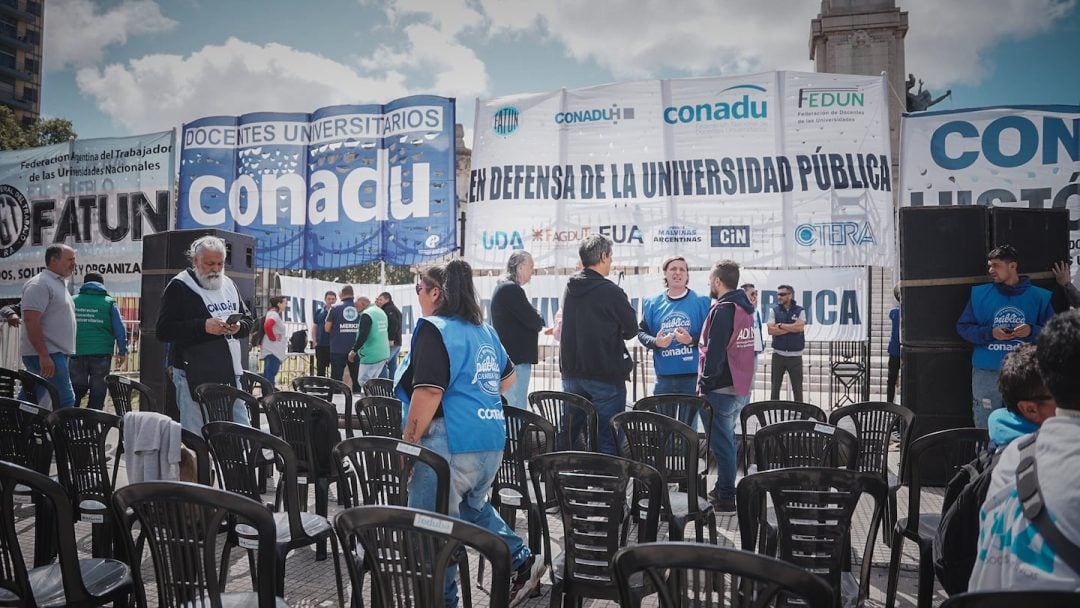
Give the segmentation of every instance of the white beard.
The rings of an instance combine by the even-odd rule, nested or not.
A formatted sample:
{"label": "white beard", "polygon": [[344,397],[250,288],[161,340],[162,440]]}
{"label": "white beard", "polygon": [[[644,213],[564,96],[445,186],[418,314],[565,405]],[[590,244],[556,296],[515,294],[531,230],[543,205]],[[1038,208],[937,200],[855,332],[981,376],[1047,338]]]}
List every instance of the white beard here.
{"label": "white beard", "polygon": [[200,284],[206,289],[213,291],[220,290],[222,285],[222,277],[220,273],[210,273],[204,274],[197,269],[195,269],[196,278]]}

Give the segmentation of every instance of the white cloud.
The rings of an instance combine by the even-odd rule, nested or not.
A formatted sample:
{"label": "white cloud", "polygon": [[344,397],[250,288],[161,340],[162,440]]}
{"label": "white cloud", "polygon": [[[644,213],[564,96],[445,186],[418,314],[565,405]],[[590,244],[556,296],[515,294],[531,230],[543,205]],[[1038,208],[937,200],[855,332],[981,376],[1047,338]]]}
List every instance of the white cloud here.
{"label": "white cloud", "polygon": [[928,85],[943,86],[956,84],[977,85],[989,75],[993,68],[985,57],[988,51],[1003,41],[1029,38],[1050,29],[1063,17],[1076,8],[1077,0],[953,0],[949,2],[907,2],[904,7],[909,13],[909,32],[906,38],[906,63],[908,71],[925,80]]}
{"label": "white cloud", "polygon": [[330,59],[277,44],[258,45],[230,38],[221,46],[207,46],[189,56],[169,55],[150,55],[122,64],[112,64],[103,69],[85,68],[76,74],[79,88],[94,99],[101,111],[134,132],[161,130],[198,117],[219,114],[232,115],[255,111],[284,111],[307,112],[324,105],[381,102],[408,94],[404,74],[390,69],[376,77],[361,75],[354,68]]}
{"label": "white cloud", "polygon": [[89,0],[51,0],[46,4],[44,64],[46,69],[62,69],[70,66],[81,67],[98,63],[103,59],[105,50],[108,46],[125,44],[130,36],[146,35],[171,30],[177,25],[175,21],[163,15],[156,1],[150,0],[136,0],[120,3],[102,12]]}

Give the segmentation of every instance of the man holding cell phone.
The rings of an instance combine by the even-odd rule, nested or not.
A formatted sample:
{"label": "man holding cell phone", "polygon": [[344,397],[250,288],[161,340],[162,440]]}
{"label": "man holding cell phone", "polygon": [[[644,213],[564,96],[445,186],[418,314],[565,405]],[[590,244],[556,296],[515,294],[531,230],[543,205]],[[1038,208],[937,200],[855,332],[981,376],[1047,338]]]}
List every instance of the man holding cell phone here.
{"label": "man holding cell phone", "polygon": [[972,357],[972,377],[973,415],[975,427],[988,428],[988,418],[993,411],[1004,406],[997,382],[1002,362],[1006,355],[1025,343],[1034,343],[1044,325],[1055,314],[1050,303],[1052,292],[1032,285],[1028,277],[1018,274],[1018,254],[1015,248],[1006,244],[993,249],[987,256],[987,267],[992,283],[972,287],[970,300],[956,325],[957,332],[967,341],[975,345]]}
{"label": "man holding cell phone", "polygon": [[[219,237],[205,236],[194,241],[188,253],[193,267],[177,274],[167,285],[161,299],[161,310],[156,325],[157,339],[170,343],[169,354],[170,375],[176,390],[176,399],[183,428],[200,434],[203,423],[201,411],[192,394],[195,388],[204,383],[219,383],[237,386],[243,372],[240,339],[247,337],[253,322],[234,282],[224,273],[225,243]],[[245,405],[238,400],[233,413],[234,422],[250,424]]]}

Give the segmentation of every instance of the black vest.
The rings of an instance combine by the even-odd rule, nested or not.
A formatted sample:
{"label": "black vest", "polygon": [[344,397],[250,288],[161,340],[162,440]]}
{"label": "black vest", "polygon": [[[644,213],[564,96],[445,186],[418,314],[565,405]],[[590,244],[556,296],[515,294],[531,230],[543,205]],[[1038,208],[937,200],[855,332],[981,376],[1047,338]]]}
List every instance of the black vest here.
{"label": "black vest", "polygon": [[[785,334],[773,337],[772,345],[774,350],[793,352],[798,352],[803,350],[805,346],[805,337],[803,332]],[[774,322],[779,323],[787,324],[794,323],[799,316],[803,313],[803,308],[793,302],[791,308],[786,310],[779,304],[773,306]]]}

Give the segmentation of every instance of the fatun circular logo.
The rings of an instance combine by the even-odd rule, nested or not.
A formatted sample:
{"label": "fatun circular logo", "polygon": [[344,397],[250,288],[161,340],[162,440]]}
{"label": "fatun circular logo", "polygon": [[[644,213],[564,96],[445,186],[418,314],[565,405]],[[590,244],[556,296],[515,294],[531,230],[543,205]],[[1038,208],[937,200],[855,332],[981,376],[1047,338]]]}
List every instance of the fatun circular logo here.
{"label": "fatun circular logo", "polygon": [[26,241],[30,230],[30,207],[24,195],[15,187],[5,184],[0,184],[0,258],[6,258],[17,252]]}
{"label": "fatun circular logo", "polygon": [[507,137],[511,135],[518,129],[520,122],[520,112],[515,106],[505,106],[496,111],[492,120],[492,129],[498,136]]}

